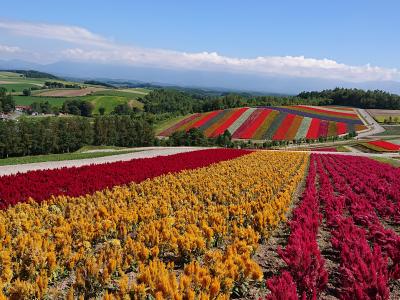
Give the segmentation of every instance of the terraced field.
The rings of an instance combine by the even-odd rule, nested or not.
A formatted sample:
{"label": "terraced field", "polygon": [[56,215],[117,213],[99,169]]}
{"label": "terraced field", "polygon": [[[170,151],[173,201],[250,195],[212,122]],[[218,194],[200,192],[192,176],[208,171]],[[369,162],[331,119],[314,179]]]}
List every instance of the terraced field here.
{"label": "terraced field", "polygon": [[354,131],[360,131],[366,129],[362,121],[352,107],[345,110],[339,108],[303,106],[299,106],[277,107],[265,107],[251,108],[247,107],[215,111],[199,114],[193,114],[177,122],[168,128],[159,133],[159,136],[170,136],[173,132],[188,130],[192,128],[198,128],[203,131],[207,137],[216,137],[228,129],[234,139],[271,140],[317,139],[320,137],[339,136]]}

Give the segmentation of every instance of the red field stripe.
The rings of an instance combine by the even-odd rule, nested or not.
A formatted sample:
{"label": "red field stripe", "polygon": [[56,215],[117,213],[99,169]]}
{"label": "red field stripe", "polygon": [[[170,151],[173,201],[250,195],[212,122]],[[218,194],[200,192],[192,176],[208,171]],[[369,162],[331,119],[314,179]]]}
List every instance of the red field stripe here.
{"label": "red field stripe", "polygon": [[284,119],[275,133],[272,139],[275,140],[281,140],[285,139],[286,135],[294,120],[296,116],[297,115],[292,114],[288,114],[285,119]]}
{"label": "red field stripe", "polygon": [[244,107],[246,108],[241,108],[235,111],[233,115],[228,119],[219,127],[211,134],[211,137],[216,137],[222,134],[247,110],[248,110],[248,107]]}
{"label": "red field stripe", "polygon": [[241,139],[243,138],[242,136],[243,134],[247,129],[261,113],[263,109],[261,108],[257,108],[259,109],[254,110],[237,130],[233,133],[232,137]]}
{"label": "red field stripe", "polygon": [[48,199],[52,196],[65,195],[74,197],[93,193],[100,190],[134,182],[138,183],[149,178],[153,178],[164,174],[203,167],[222,161],[233,159],[251,152],[250,151],[233,149],[209,149],[166,156],[161,156],[150,158],[135,159],[127,161],[77,167],[35,171],[0,177],[0,209],[4,209],[9,206],[28,200],[30,197],[39,202]]}
{"label": "red field stripe", "polygon": [[340,116],[356,118],[358,117],[357,114],[354,113],[338,112],[327,110],[317,108],[313,107],[304,106],[300,105],[297,105],[296,107],[312,111],[336,116]]}
{"label": "red field stripe", "polygon": [[371,141],[367,143],[381,148],[382,148],[386,150],[396,151],[400,150],[400,146],[389,142],[387,141],[380,140],[376,141]]}
{"label": "red field stripe", "polygon": [[182,120],[170,127],[166,129],[159,134],[159,136],[167,136],[171,135],[171,134],[179,129],[179,127],[180,127],[188,123],[198,117],[199,114],[195,114],[193,115],[188,117]]}
{"label": "red field stripe", "polygon": [[313,118],[310,125],[309,129],[306,136],[307,139],[317,139],[318,137],[319,129],[321,120],[316,118]]}
{"label": "red field stripe", "polygon": [[214,117],[219,113],[222,111],[220,110],[216,110],[218,111],[213,111],[207,114],[202,118],[195,123],[189,128],[186,129],[188,130],[192,128],[197,128],[203,125],[208,121]]}
{"label": "red field stripe", "polygon": [[319,131],[318,133],[318,137],[326,137],[328,135],[328,131],[329,121],[323,120],[320,123]]}
{"label": "red field stripe", "polygon": [[337,135],[341,135],[346,133],[348,131],[347,126],[347,124],[342,122],[337,122]]}
{"label": "red field stripe", "polygon": [[268,109],[263,109],[262,111],[255,119],[244,131],[241,136],[241,138],[246,139],[251,139],[256,131],[261,125],[272,110]]}

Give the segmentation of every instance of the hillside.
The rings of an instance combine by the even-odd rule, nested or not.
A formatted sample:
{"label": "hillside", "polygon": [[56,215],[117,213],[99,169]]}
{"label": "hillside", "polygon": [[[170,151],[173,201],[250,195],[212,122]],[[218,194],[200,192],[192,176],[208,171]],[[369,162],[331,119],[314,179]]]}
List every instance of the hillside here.
{"label": "hillside", "polygon": [[[117,89],[111,86],[101,86],[95,81],[85,83],[73,81],[67,81],[59,78],[51,74],[35,71],[14,70],[16,71],[0,71],[0,87],[6,88],[8,93],[12,93],[16,105],[28,106],[34,103],[42,103],[49,102],[51,107],[60,108],[66,100],[71,99],[81,100],[91,102],[94,106],[94,114],[99,113],[99,107],[105,108],[105,114],[111,113],[117,105],[123,104],[127,104],[131,107],[142,109],[144,105],[137,100],[149,93],[149,89],[139,88],[125,88]],[[27,96],[22,95],[24,90],[31,90],[31,95]],[[52,85],[46,87],[50,82]]]}
{"label": "hillside", "polygon": [[175,132],[188,130],[192,128],[198,128],[204,132],[205,136],[210,137],[216,137],[227,130],[232,134],[232,138],[237,139],[266,140],[287,140],[310,139],[317,139],[321,137],[330,137],[343,135],[350,132],[359,131],[366,129],[365,125],[353,108],[331,107],[316,107],[310,106],[299,105],[283,107],[281,106],[271,107],[264,107],[252,108],[246,107],[222,110],[217,110],[205,113],[193,114],[178,121],[158,134],[163,137],[169,136]]}

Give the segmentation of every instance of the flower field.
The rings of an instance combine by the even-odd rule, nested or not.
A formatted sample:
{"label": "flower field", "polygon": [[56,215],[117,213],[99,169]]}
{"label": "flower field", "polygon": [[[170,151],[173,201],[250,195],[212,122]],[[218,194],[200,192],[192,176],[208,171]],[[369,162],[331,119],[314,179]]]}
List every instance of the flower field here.
{"label": "flower field", "polygon": [[[34,201],[15,203],[0,212],[0,283],[1,299],[6,295],[12,299],[94,297],[102,294],[105,298],[130,296],[144,300],[147,294],[159,299],[227,299],[232,292],[250,282],[260,282],[263,277],[260,267],[251,257],[261,240],[268,238],[288,209],[294,192],[307,169],[308,155],[303,153],[276,153],[221,150],[211,150],[188,153],[199,168],[193,170],[194,164],[182,159],[181,154],[170,157],[176,166],[174,170],[168,165],[165,170],[175,172],[151,178],[157,169],[148,164],[149,179],[87,194],[87,190],[79,191],[80,197],[61,195],[44,199],[39,203]],[[204,162],[204,157],[213,156],[210,151],[217,151],[216,159]],[[54,173],[51,178],[46,172],[37,175],[44,175],[48,181],[59,179]],[[69,184],[75,185],[78,181],[64,182],[66,191]],[[97,176],[97,180],[107,180],[107,176]],[[60,170],[64,178],[66,170]]]}
{"label": "flower field", "polygon": [[364,143],[362,143],[363,146],[374,151],[379,152],[395,152],[400,151],[400,145],[398,145],[389,141],[379,140],[375,141],[371,141]]}
{"label": "flower field", "polygon": [[[286,263],[280,274],[267,280],[267,285],[272,292],[266,299],[315,299],[327,296],[329,289],[329,295],[342,299],[388,299],[400,277],[400,236],[394,229],[399,229],[400,221],[400,176],[400,170],[366,158],[347,156],[312,154],[306,186],[301,202],[294,211],[292,219],[289,223],[290,233],[286,247],[278,250],[280,256]],[[330,244],[321,251],[322,233]],[[396,292],[399,297],[398,286]]]}
{"label": "flower field", "polygon": [[161,136],[168,136],[177,131],[184,131],[193,128],[198,128],[204,132],[205,136],[210,137],[216,137],[227,130],[231,133],[233,138],[238,139],[271,140],[291,140],[304,138],[311,139],[317,139],[320,137],[325,137],[342,135],[352,131],[361,131],[367,129],[353,109],[347,110],[341,110],[336,108],[304,106],[279,107],[269,107],[247,108],[249,107],[221,110],[200,114],[194,114],[168,128],[159,134]]}
{"label": "flower field", "polygon": [[[397,282],[400,278],[400,170],[367,158],[317,153],[210,149],[161,157],[77,168],[33,172],[0,178],[2,206],[0,219],[0,299],[87,299],[92,298],[115,299],[227,299],[235,297],[273,299],[317,299],[321,298],[360,299],[396,299],[400,292]],[[282,226],[288,228],[281,243],[267,251],[274,251],[275,256],[258,256],[260,249],[278,234]],[[281,262],[271,269],[266,262],[276,259]],[[299,200],[296,194],[304,181],[304,189]]]}

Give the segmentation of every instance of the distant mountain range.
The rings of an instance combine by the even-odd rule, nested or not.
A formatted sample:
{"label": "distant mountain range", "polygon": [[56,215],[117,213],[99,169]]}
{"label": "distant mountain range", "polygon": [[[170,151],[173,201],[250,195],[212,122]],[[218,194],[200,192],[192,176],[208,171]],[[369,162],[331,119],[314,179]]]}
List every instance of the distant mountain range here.
{"label": "distant mountain range", "polygon": [[0,69],[31,69],[54,74],[63,77],[71,77],[75,78],[101,80],[109,82],[126,82],[139,84],[144,83],[161,86],[175,86],[206,89],[222,91],[259,92],[265,94],[283,94],[288,95],[297,94],[302,91],[318,90],[327,89],[338,87],[368,89],[378,89],[387,91],[393,93],[400,94],[400,83],[392,81],[373,81],[357,83],[337,80],[330,80],[315,78],[306,78],[283,76],[265,76],[249,74],[241,74],[229,72],[193,71],[174,70],[157,68],[143,67],[136,67],[125,65],[95,64],[66,61],[60,61],[55,63],[44,65],[18,60],[10,60],[8,61],[0,60]]}

